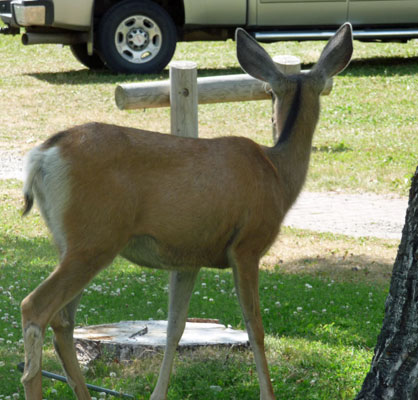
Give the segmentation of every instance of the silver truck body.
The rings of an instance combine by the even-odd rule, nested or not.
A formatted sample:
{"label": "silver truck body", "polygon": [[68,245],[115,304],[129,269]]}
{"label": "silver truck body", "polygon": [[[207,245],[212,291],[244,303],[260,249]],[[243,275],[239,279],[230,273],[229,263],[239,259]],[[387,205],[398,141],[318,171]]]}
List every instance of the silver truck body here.
{"label": "silver truck body", "polygon": [[[144,15],[149,18],[148,25],[138,21],[130,32],[113,24],[115,42],[118,35],[123,37],[118,49],[120,56],[135,63],[144,65],[157,57],[157,52],[164,49],[165,43],[161,42],[169,35],[162,27],[167,24],[173,24],[169,34],[177,36],[170,42],[165,59],[169,58],[177,41],[203,40],[224,40],[233,37],[234,30],[238,27],[243,27],[261,41],[326,39],[332,35],[336,28],[346,21],[350,21],[354,29],[354,38],[362,40],[404,41],[418,37],[418,0],[200,0],[0,0],[0,17],[7,26],[0,32],[18,34],[22,27],[25,31],[22,37],[23,44],[52,43],[60,43],[73,45],[86,44],[86,54],[92,56],[95,50],[105,64],[113,65],[107,60],[106,49],[102,51],[95,41],[104,42],[104,30],[112,27],[110,23],[102,23],[103,19],[112,20],[110,14],[113,10],[121,16],[120,23],[128,21],[128,17],[120,11],[128,6],[139,16],[140,10],[144,6]],[[160,22],[157,14],[159,9],[164,15]],[[149,27],[155,23],[160,30]],[[118,70],[117,65],[110,69]],[[163,66],[161,61],[157,67]]]}

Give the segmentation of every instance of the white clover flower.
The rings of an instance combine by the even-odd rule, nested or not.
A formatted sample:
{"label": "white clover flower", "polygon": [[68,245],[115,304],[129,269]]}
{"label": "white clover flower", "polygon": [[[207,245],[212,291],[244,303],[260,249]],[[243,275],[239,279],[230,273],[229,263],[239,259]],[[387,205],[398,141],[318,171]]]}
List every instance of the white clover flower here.
{"label": "white clover flower", "polygon": [[312,289],[312,286],[308,283],[306,283],[305,286],[307,289]]}
{"label": "white clover flower", "polygon": [[112,378],[115,378],[116,377],[116,373],[114,372],[110,372],[109,376]]}
{"label": "white clover flower", "polygon": [[299,312],[303,311],[303,308],[301,307],[297,307],[297,312]]}

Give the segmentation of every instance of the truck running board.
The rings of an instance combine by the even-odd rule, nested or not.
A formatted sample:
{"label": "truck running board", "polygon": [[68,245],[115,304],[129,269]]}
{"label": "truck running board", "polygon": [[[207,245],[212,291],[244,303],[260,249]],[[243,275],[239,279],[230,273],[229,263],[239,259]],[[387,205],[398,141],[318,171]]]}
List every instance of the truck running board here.
{"label": "truck running board", "polygon": [[[259,41],[264,42],[268,42],[288,40],[326,40],[335,34],[335,31],[329,30],[325,31],[315,30],[309,31],[271,31],[255,32],[254,37]],[[383,29],[353,30],[353,38],[359,40],[405,40],[413,38],[418,38],[418,29],[410,28],[401,28],[397,29]]]}

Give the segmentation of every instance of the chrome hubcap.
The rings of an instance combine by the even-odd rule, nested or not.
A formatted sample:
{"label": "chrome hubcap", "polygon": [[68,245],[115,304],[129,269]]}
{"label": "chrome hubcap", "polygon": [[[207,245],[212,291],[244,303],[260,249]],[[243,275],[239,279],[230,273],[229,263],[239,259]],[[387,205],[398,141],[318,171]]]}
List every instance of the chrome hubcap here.
{"label": "chrome hubcap", "polygon": [[140,28],[134,28],[128,33],[127,38],[127,42],[130,47],[135,51],[140,50],[147,46],[149,38],[148,33],[142,29]]}
{"label": "chrome hubcap", "polygon": [[116,48],[121,57],[132,63],[139,64],[148,62],[154,58],[159,52],[162,46],[162,33],[155,21],[148,17],[140,15],[136,15],[127,18],[120,23],[115,32],[115,42]]}

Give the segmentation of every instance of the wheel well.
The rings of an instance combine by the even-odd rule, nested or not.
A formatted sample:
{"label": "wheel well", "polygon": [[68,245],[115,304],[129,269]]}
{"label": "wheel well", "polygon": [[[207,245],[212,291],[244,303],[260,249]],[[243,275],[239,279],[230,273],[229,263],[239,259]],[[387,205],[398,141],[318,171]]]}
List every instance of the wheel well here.
{"label": "wheel well", "polygon": [[[166,10],[173,19],[176,26],[180,27],[184,25],[185,20],[184,7],[183,0],[151,0],[158,4]],[[101,17],[109,8],[124,0],[96,0],[94,3],[94,15],[95,21],[98,21]]]}

